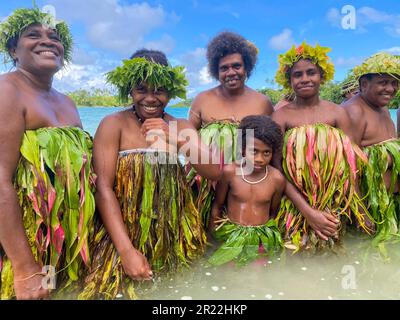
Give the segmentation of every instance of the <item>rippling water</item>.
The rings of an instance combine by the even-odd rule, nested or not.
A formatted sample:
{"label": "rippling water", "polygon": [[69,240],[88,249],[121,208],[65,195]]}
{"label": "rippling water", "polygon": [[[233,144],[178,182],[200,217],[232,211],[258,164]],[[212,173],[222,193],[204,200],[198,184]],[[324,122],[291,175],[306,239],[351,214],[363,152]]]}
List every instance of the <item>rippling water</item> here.
{"label": "rippling water", "polygon": [[[154,285],[143,287],[137,290],[141,299],[240,299],[245,300],[258,299],[400,299],[400,244],[394,244],[387,247],[391,261],[385,261],[376,250],[372,248],[370,240],[366,236],[356,235],[350,232],[344,237],[343,250],[337,254],[312,255],[302,254],[292,255],[287,251],[280,255],[264,261],[260,261],[241,268],[229,264],[221,267],[212,267],[207,264],[206,259],[199,260],[188,269],[171,276],[159,278]],[[119,108],[102,108],[84,107],[79,109],[84,127],[93,135],[100,121],[105,115],[116,112]],[[187,118],[188,108],[168,108],[167,111],[177,117]],[[395,121],[395,110],[391,110],[392,118]],[[209,247],[208,254],[214,249]]]}

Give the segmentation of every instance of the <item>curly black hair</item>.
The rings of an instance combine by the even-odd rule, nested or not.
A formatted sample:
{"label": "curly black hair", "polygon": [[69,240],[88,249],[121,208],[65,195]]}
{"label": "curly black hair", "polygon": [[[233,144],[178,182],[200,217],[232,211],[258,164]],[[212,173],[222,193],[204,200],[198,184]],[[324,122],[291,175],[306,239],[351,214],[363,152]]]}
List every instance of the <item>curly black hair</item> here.
{"label": "curly black hair", "polygon": [[242,36],[238,34],[231,32],[222,32],[213,38],[209,43],[207,49],[207,56],[209,71],[212,77],[218,80],[219,78],[219,65],[220,59],[228,55],[237,53],[241,54],[242,58],[244,62],[244,66],[248,77],[249,78],[252,72],[257,61],[257,48],[248,41]]}
{"label": "curly black hair", "polygon": [[242,150],[244,151],[246,147],[246,130],[254,130],[254,138],[261,140],[262,142],[271,147],[274,153],[280,151],[282,147],[283,141],[283,135],[280,126],[275,122],[274,122],[270,116],[258,115],[250,115],[252,116],[247,116],[241,120],[239,128],[241,133],[242,143]]}
{"label": "curly black hair", "polygon": [[138,50],[131,55],[130,59],[139,58],[144,58],[148,60],[152,61],[161,65],[168,66],[169,64],[166,56],[163,52],[156,50],[151,50],[143,48]]}

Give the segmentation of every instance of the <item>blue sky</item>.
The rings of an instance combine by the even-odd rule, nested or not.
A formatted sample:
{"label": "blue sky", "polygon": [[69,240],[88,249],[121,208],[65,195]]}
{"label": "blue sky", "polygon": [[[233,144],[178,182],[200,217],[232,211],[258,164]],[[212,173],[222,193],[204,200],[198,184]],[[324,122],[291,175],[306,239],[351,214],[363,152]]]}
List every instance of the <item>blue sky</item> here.
{"label": "blue sky", "polygon": [[[57,74],[54,85],[58,89],[65,92],[81,88],[104,87],[104,73],[112,69],[137,49],[143,47],[159,49],[165,52],[173,65],[181,64],[187,67],[187,75],[190,81],[189,96],[216,85],[207,73],[206,46],[210,39],[219,32],[227,30],[238,32],[254,43],[260,50],[258,63],[252,76],[248,81],[248,85],[256,89],[268,86],[267,79],[272,79],[278,67],[277,60],[278,54],[284,52],[293,44],[298,44],[305,40],[312,44],[318,43],[332,48],[330,55],[336,67],[335,80],[341,81],[349,69],[370,55],[383,50],[400,55],[400,0],[372,1],[357,1],[305,0],[301,1],[225,0],[216,1],[204,0],[133,1],[127,0],[35,0],[39,7],[51,5],[55,8],[56,18],[64,20],[70,25],[75,43],[73,62],[63,71]],[[32,0],[0,0],[0,19],[5,19],[15,8],[32,6]],[[346,16],[341,11],[346,4],[355,8],[355,29],[344,29],[341,22]]]}

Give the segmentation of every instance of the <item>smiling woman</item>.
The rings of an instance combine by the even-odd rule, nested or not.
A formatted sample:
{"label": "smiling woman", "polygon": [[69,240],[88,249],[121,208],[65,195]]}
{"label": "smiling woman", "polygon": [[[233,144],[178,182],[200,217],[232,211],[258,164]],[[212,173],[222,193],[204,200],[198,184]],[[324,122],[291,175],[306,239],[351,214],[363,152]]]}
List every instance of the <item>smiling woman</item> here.
{"label": "smiling woman", "polygon": [[89,135],[81,129],[82,125],[75,105],[69,98],[55,90],[52,86],[54,76],[71,57],[72,46],[72,38],[65,23],[55,21],[53,17],[35,8],[17,10],[0,24],[0,52],[8,61],[12,60],[16,70],[0,76],[0,201],[2,209],[0,213],[0,288],[1,298],[36,299],[48,297],[50,289],[58,288],[43,285],[44,270],[55,269],[57,276],[57,283],[66,286],[78,280],[83,264],[88,264],[90,260],[88,244],[91,233],[94,213],[94,176],[91,167],[91,156],[92,142]]}
{"label": "smiling woman", "polygon": [[61,21],[62,22],[55,23],[54,17],[46,13],[42,12],[37,8],[32,9],[16,9],[13,14],[0,25],[0,51],[10,58],[15,62],[15,57],[12,56],[11,49],[16,47],[22,31],[26,31],[29,26],[46,26],[46,29],[53,31],[56,35],[57,40],[63,44],[63,57],[66,62],[70,62],[72,54],[72,37],[67,24]]}
{"label": "smiling woman", "polygon": [[107,75],[108,81],[116,86],[121,100],[131,99],[132,106],[122,111],[109,115],[102,120],[94,138],[94,166],[98,176],[97,185],[96,202],[104,225],[100,225],[93,245],[94,255],[91,272],[86,279],[85,287],[79,298],[85,299],[100,298],[111,299],[121,294],[130,299],[135,299],[135,280],[150,280],[154,273],[174,272],[178,269],[189,264],[204,253],[206,240],[200,217],[193,203],[192,197],[181,165],[176,159],[176,154],[183,142],[171,133],[179,134],[184,131],[193,133],[189,141],[200,157],[194,165],[201,174],[214,179],[218,178],[220,173],[218,164],[201,164],[199,159],[210,159],[209,150],[202,145],[195,129],[185,119],[176,119],[164,111],[170,99],[177,96],[184,96],[187,82],[182,67],[171,67],[162,52],[144,49],[138,51],[128,60]]}

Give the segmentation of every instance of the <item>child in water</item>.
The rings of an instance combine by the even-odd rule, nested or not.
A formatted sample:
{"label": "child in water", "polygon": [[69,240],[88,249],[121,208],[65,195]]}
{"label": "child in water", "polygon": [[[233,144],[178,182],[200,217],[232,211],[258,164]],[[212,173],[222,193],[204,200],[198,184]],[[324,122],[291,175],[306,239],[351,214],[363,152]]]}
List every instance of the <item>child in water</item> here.
{"label": "child in water", "polygon": [[[247,116],[241,121],[239,129],[242,139],[242,162],[230,164],[224,167],[222,179],[217,183],[216,194],[211,213],[211,230],[214,230],[216,239],[224,241],[220,248],[210,257],[209,262],[213,265],[220,265],[234,260],[239,264],[244,264],[259,257],[260,253],[272,252],[282,247],[282,240],[276,223],[273,219],[277,212],[285,185],[285,178],[278,170],[269,165],[274,153],[281,152],[282,140],[282,133],[280,128],[269,116]],[[225,202],[227,206],[224,211]],[[252,131],[253,135],[249,135]]]}

